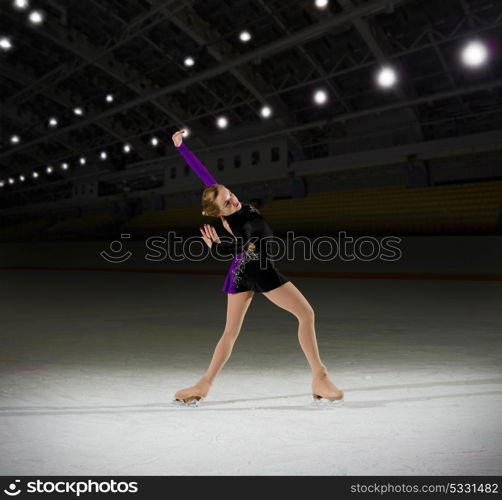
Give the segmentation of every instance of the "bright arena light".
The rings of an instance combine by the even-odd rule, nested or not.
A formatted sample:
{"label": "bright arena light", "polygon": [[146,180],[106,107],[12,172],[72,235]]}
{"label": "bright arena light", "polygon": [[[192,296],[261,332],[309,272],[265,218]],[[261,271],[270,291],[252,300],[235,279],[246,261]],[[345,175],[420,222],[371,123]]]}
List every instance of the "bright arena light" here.
{"label": "bright arena light", "polygon": [[9,178],[9,182],[10,184],[14,184],[15,180],[13,178]]}
{"label": "bright arena light", "polygon": [[46,167],[46,171],[48,174],[52,173],[53,169],[53,167],[52,166],[48,166]]}
{"label": "bright arena light", "polygon": [[159,142],[158,138],[154,136],[150,140],[151,145],[154,147],[158,146]]}
{"label": "bright arena light", "polygon": [[67,170],[69,166],[68,167],[68,163],[64,162],[61,165],[61,169],[63,170]]}
{"label": "bright arena light", "polygon": [[0,182],[0,187],[3,187],[5,183],[3,180],[1,181]]}
{"label": "bright arena light", "polygon": [[39,175],[35,170],[32,174],[33,179],[34,178],[38,178],[39,176]]}
{"label": "bright arena light", "polygon": [[106,160],[107,158],[107,153],[104,151],[103,150],[100,154],[100,158],[103,160]]}
{"label": "bright arena light", "polygon": [[123,152],[125,153],[129,153],[131,151],[131,147],[130,144],[127,143],[123,145]]}
{"label": "bright arena light", "polygon": [[52,127],[56,127],[58,125],[58,121],[55,117],[51,117],[49,120],[49,126]]}
{"label": "bright arena light", "polygon": [[20,181],[23,182],[25,181],[25,177],[24,175],[20,175],[19,178]]}
{"label": "bright arena light", "polygon": [[29,4],[28,0],[15,0],[13,3],[14,7],[20,10],[23,10],[27,8]]}
{"label": "bright arena light", "polygon": [[79,161],[81,165],[85,165],[86,163],[86,159],[85,157],[81,157],[79,160]]}
{"label": "bright arena light", "polygon": [[185,131],[182,134],[183,138],[185,139],[189,137],[191,133],[189,128],[186,127],[181,129]]}
{"label": "bright arena light", "polygon": [[488,55],[488,51],[486,45],[479,41],[472,41],[465,46],[462,52],[462,60],[465,65],[472,67],[476,67],[481,65],[487,61]]}
{"label": "bright arena light", "polygon": [[261,115],[263,118],[267,118],[271,116],[272,111],[270,107],[268,106],[263,106],[260,111]]}
{"label": "bright arena light", "polygon": [[111,94],[107,94],[106,97],[106,102],[109,102],[110,103],[114,101],[114,96]]}
{"label": "bright arena light", "polygon": [[314,95],[314,99],[315,103],[319,104],[323,104],[326,102],[328,97],[327,94],[324,90],[317,90]]}
{"label": "bright arena light", "polygon": [[20,142],[20,140],[19,136],[15,135],[12,135],[10,139],[10,141],[12,144],[16,144]]}
{"label": "bright arena light", "polygon": [[43,22],[44,17],[42,13],[42,12],[35,10],[29,13],[29,21],[33,24],[39,24]]}
{"label": "bright arena light", "polygon": [[325,8],[328,4],[328,0],[316,0],[315,2],[315,6],[318,8]]}
{"label": "bright arena light", "polygon": [[77,107],[73,109],[74,114],[80,116],[84,115],[83,114],[83,108],[79,107]]}
{"label": "bright arena light", "polygon": [[219,128],[223,128],[227,127],[228,123],[228,121],[226,117],[219,117],[217,120],[217,125]]}
{"label": "bright arena light", "polygon": [[185,66],[193,66],[194,64],[194,60],[193,58],[189,56],[184,59],[184,62]]}
{"label": "bright arena light", "polygon": [[397,79],[397,75],[394,69],[390,67],[382,67],[378,73],[377,78],[377,82],[379,86],[386,88],[392,87],[396,83]]}
{"label": "bright arena light", "polygon": [[12,44],[9,38],[5,37],[1,37],[0,40],[0,49],[7,51],[11,49],[12,48]]}
{"label": "bright arena light", "polygon": [[247,31],[242,31],[239,36],[240,40],[243,42],[248,42],[251,38],[251,36],[249,32]]}

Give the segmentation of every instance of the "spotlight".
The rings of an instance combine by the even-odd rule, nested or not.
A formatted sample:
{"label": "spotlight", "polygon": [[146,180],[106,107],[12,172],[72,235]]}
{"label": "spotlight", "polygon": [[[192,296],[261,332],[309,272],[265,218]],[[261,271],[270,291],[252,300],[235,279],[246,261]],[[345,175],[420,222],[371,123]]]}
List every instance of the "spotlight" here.
{"label": "spotlight", "polygon": [[154,147],[156,147],[159,143],[159,141],[157,137],[152,137],[150,140],[151,145]]}
{"label": "spotlight", "polygon": [[9,178],[9,182],[10,184],[14,184],[15,180],[13,178]]}
{"label": "spotlight", "polygon": [[249,32],[247,31],[242,31],[239,36],[240,40],[243,42],[248,42],[251,38],[251,36]]}
{"label": "spotlight", "polygon": [[20,140],[19,136],[15,135],[12,135],[10,139],[10,141],[12,144],[16,144],[20,142]]}
{"label": "spotlight", "polygon": [[25,181],[25,177],[24,175],[20,175],[19,178],[20,181],[23,182]]}
{"label": "spotlight", "polygon": [[3,187],[5,183],[4,182],[2,179],[0,182],[0,187]]}
{"label": "spotlight", "polygon": [[63,170],[67,170],[68,168],[68,163],[64,162],[61,165],[61,169]]}
{"label": "spotlight", "polygon": [[81,165],[85,165],[86,163],[86,158],[84,157],[80,157],[79,161]]}
{"label": "spotlight", "polygon": [[79,107],[77,107],[73,109],[74,114],[80,116],[84,115],[83,114],[83,108]]}
{"label": "spotlight", "polygon": [[221,117],[217,119],[217,125],[219,128],[223,128],[227,127],[228,123],[228,121],[226,117]]}
{"label": "spotlight", "polygon": [[114,101],[114,98],[112,94],[107,94],[106,97],[106,102],[109,102],[110,103]]}
{"label": "spotlight", "polygon": [[58,125],[58,121],[55,117],[51,117],[48,122],[50,127],[56,127]]}
{"label": "spotlight", "polygon": [[33,24],[41,24],[43,21],[44,17],[41,11],[33,10],[35,11],[30,12],[29,17],[29,21]]}
{"label": "spotlight", "polygon": [[106,160],[107,158],[107,153],[104,151],[103,150],[100,154],[100,158],[103,160]]}
{"label": "spotlight", "polygon": [[48,174],[52,173],[53,169],[53,167],[52,166],[48,166],[46,167],[46,171]]}
{"label": "spotlight", "polygon": [[328,0],[316,0],[315,3],[315,5],[316,7],[321,9],[326,7],[328,4]]}
{"label": "spotlight", "polygon": [[481,65],[487,60],[488,56],[488,51],[486,45],[479,41],[472,41],[463,48],[462,54],[462,60],[465,65],[472,67],[476,67]]}
{"label": "spotlight", "polygon": [[314,102],[317,104],[324,104],[327,100],[328,96],[325,90],[317,90],[314,95]]}
{"label": "spotlight", "polygon": [[15,0],[13,3],[13,4],[16,9],[23,10],[27,8],[29,3],[28,0]]}
{"label": "spotlight", "polygon": [[127,143],[123,145],[123,152],[125,153],[129,153],[131,151],[131,147],[130,144]]}
{"label": "spotlight", "polygon": [[261,109],[261,115],[263,118],[267,118],[270,117],[272,112],[270,107],[268,106],[263,106]]}
{"label": "spotlight", "polygon": [[11,49],[12,48],[12,44],[9,38],[5,37],[1,37],[0,40],[0,49],[4,50],[2,51],[7,51]]}
{"label": "spotlight", "polygon": [[193,66],[194,64],[194,60],[193,58],[189,56],[190,57],[186,57],[184,61],[185,66]]}
{"label": "spotlight", "polygon": [[187,139],[190,135],[190,129],[188,127],[184,127],[181,129],[185,131],[182,134],[183,138]]}
{"label": "spotlight", "polygon": [[39,175],[35,170],[32,174],[33,179],[34,178],[38,178],[39,176]]}
{"label": "spotlight", "polygon": [[378,85],[384,88],[388,88],[393,86],[397,80],[397,74],[393,68],[387,66],[380,69],[377,75],[377,81]]}

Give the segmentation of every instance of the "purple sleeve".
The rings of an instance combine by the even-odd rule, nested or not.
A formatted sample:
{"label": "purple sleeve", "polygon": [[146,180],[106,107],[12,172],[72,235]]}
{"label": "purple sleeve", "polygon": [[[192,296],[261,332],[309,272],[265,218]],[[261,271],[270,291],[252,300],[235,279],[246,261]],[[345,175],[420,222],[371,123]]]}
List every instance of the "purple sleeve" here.
{"label": "purple sleeve", "polygon": [[187,163],[203,182],[207,186],[212,185],[218,183],[203,164],[200,161],[188,148],[183,142],[180,146],[175,146]]}

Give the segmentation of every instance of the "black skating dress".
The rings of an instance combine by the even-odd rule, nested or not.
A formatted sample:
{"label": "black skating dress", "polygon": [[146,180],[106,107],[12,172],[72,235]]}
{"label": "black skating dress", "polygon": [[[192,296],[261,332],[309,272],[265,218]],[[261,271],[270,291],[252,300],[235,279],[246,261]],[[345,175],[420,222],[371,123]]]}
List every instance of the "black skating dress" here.
{"label": "black skating dress", "polygon": [[[230,215],[224,217],[228,223],[235,237],[225,238],[230,240],[212,244],[211,251],[212,255],[216,257],[228,255],[235,255],[227,275],[222,290],[228,293],[238,293],[244,291],[267,292],[276,288],[289,281],[277,268],[269,251],[277,246],[267,242],[273,242],[273,232],[268,223],[257,209],[248,203],[242,203],[241,209]],[[254,244],[254,249],[248,248],[250,243]]]}
{"label": "black skating dress", "polygon": [[[277,245],[273,244],[273,232],[269,225],[258,209],[247,203],[242,203],[241,209],[227,216],[223,216],[226,220],[234,236],[226,236],[220,239],[220,243],[213,242],[210,252],[215,258],[224,259],[230,255],[234,256],[221,290],[227,293],[239,293],[245,291],[268,292],[290,281],[278,269],[270,253],[272,249],[276,249]],[[201,179],[206,186],[218,183],[207,169],[188,148],[184,143],[176,147],[187,163]],[[252,242],[255,248],[248,248]]]}

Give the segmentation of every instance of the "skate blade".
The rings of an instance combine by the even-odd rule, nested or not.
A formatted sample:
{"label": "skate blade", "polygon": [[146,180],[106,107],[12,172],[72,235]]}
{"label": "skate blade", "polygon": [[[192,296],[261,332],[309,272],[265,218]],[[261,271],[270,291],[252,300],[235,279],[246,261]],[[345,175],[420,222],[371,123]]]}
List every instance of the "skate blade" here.
{"label": "skate blade", "polygon": [[200,402],[203,398],[197,396],[187,398],[183,399],[173,399],[171,403],[171,405],[175,407],[186,408],[198,407]]}
{"label": "skate blade", "polygon": [[340,406],[344,404],[344,400],[343,398],[335,400],[331,400],[323,397],[319,395],[313,394],[313,398],[312,403],[314,406],[325,407],[336,407]]}

